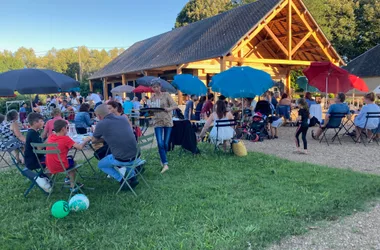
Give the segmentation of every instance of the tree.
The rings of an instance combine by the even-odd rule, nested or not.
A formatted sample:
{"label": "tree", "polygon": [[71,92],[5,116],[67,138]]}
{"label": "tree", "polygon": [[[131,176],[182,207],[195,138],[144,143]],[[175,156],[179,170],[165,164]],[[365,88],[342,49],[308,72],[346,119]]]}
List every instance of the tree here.
{"label": "tree", "polygon": [[20,69],[24,68],[24,64],[22,60],[19,59],[14,57],[12,53],[9,51],[3,51],[5,52],[0,52],[0,73],[3,72],[5,72],[11,70]]}
{"label": "tree", "polygon": [[178,15],[176,21],[175,26],[176,28],[180,27],[185,26],[190,23],[205,19],[206,18],[214,16],[225,11],[230,8],[231,0],[190,0],[184,7]]}
{"label": "tree", "polygon": [[68,65],[67,70],[63,73],[68,76],[69,76],[74,79],[80,78],[79,77],[79,69],[80,71],[79,63],[77,62],[73,62]]}
{"label": "tree", "polygon": [[15,53],[15,58],[20,59],[24,64],[27,68],[33,68],[37,67],[37,58],[33,49],[32,48],[28,49],[24,47],[20,47]]}

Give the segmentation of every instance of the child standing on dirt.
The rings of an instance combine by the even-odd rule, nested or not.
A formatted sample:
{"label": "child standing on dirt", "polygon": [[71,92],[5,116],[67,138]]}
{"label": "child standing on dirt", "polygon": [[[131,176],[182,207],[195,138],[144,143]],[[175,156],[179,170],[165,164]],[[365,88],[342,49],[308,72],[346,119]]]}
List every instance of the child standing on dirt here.
{"label": "child standing on dirt", "polygon": [[[298,100],[298,102],[299,108],[297,122],[297,128],[295,136],[297,150],[296,153],[308,154],[307,153],[307,142],[306,137],[309,125],[308,120],[310,116],[309,108],[307,102],[302,98]],[[300,150],[300,145],[299,136],[302,132],[302,139],[304,148],[304,152]]]}

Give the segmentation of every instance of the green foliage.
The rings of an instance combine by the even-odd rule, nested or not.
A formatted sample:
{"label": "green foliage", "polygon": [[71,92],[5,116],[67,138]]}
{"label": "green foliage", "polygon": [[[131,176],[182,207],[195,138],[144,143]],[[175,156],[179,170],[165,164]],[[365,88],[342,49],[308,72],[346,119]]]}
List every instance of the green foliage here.
{"label": "green foliage", "polygon": [[83,80],[80,84],[80,93],[82,97],[84,97],[88,96],[88,95],[90,88],[89,90],[89,85],[88,80]]}
{"label": "green foliage", "polygon": [[[187,154],[178,155],[179,151],[169,152],[170,171],[163,175],[159,174],[159,158],[155,148],[146,166],[145,177],[151,186],[150,190],[142,183],[135,189],[140,197],[136,198],[128,191],[115,196],[118,185],[116,181],[106,178],[101,174],[99,179],[86,178],[82,182],[95,190],[84,189],[90,201],[90,208],[83,212],[72,212],[62,220],[51,217],[50,208],[55,201],[68,198],[68,190],[57,187],[49,201],[38,189],[33,190],[27,200],[22,195],[29,184],[15,169],[0,172],[0,186],[7,187],[0,190],[1,210],[4,215],[0,224],[0,239],[3,249],[204,249],[262,249],[284,237],[304,233],[309,226],[314,225],[316,221],[335,219],[365,208],[365,203],[379,196],[380,186],[380,177],[350,171],[294,162],[258,153],[249,153],[247,157],[240,158],[229,155],[217,155],[210,151],[198,156]],[[86,175],[91,174],[87,165],[80,172]]]}
{"label": "green foliage", "polygon": [[67,71],[66,69],[65,74],[69,76],[74,79],[76,79],[80,76],[78,76],[80,68],[79,63],[77,62],[73,62],[75,63],[70,63],[68,66]]}
{"label": "green foliage", "polygon": [[75,73],[77,73],[79,78],[79,60],[80,58],[82,68],[83,78],[89,77],[90,75],[103,67],[123,52],[124,49],[115,48],[109,51],[101,50],[89,50],[88,48],[84,47],[57,50],[58,49],[53,48],[47,52],[44,56],[38,57],[35,54],[34,50],[21,47],[14,53],[7,51],[0,52],[0,72],[4,72],[9,70],[18,69],[26,67],[31,68],[41,68],[50,69],[62,73],[64,73],[75,79]]}
{"label": "green foliage", "polygon": [[20,69],[24,67],[24,64],[22,60],[18,58],[15,58],[10,51],[5,51],[1,52],[0,50],[0,73],[5,72],[11,70]]}
{"label": "green foliage", "polygon": [[[0,114],[6,114],[6,102],[8,101],[12,101],[21,100],[26,101],[27,104],[30,108],[30,104],[31,96],[27,95],[22,95],[17,93],[15,97],[1,97],[0,100]],[[18,112],[19,106],[15,104],[14,104],[9,107],[9,111],[11,109],[16,109]]]}
{"label": "green foliage", "polygon": [[[343,59],[349,61],[354,58],[363,53],[380,42],[380,1],[376,0],[304,0],[305,4],[308,8],[316,21]],[[233,1],[221,0],[216,1],[208,0],[190,0],[180,12],[176,20],[175,27],[180,27],[218,14],[230,9],[246,3],[255,2],[255,0],[231,0]]]}
{"label": "green foliage", "polygon": [[190,0],[180,12],[177,17],[175,25],[176,28],[181,27],[186,25],[206,18],[211,17],[223,12],[229,8],[231,1],[229,0]]}

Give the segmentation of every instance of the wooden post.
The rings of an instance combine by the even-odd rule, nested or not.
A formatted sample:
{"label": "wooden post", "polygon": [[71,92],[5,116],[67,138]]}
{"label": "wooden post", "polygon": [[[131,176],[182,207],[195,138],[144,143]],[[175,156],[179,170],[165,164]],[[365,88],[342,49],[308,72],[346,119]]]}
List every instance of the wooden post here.
{"label": "wooden post", "polygon": [[292,48],[292,0],[288,0],[288,8],[287,21],[288,37],[287,35],[288,46],[287,51],[288,49],[288,60],[292,60],[292,52],[291,54]]}
{"label": "wooden post", "polygon": [[291,71],[290,69],[287,71],[286,78],[285,91],[290,97],[291,93]]}
{"label": "wooden post", "polygon": [[89,89],[92,93],[93,89],[93,85],[92,80],[89,80]]}
{"label": "wooden post", "polygon": [[[182,105],[183,97],[182,92],[178,90],[178,105]],[[182,74],[182,68],[178,66],[176,70],[176,74],[178,75]]]}
{"label": "wooden post", "polygon": [[122,85],[126,85],[126,75],[124,74],[122,74]]}
{"label": "wooden post", "polygon": [[108,86],[107,79],[106,76],[103,80],[103,92],[104,100],[108,100]]}

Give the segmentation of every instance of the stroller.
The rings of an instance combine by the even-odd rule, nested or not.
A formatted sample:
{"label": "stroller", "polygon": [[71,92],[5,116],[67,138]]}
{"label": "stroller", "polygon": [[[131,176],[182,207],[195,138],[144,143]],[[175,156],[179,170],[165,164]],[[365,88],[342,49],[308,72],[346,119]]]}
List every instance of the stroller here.
{"label": "stroller", "polygon": [[243,135],[245,135],[245,139],[253,141],[263,141],[265,137],[269,136],[267,129],[268,125],[268,121],[267,116],[264,115],[259,112],[257,112],[253,114],[251,123],[247,124],[245,129],[243,131]]}
{"label": "stroller", "polygon": [[263,141],[265,137],[269,138],[268,126],[269,124],[268,118],[273,112],[269,102],[264,100],[260,100],[256,105],[251,121],[247,124],[246,124],[244,129],[242,130],[241,137],[245,137],[247,140],[256,141]]}

